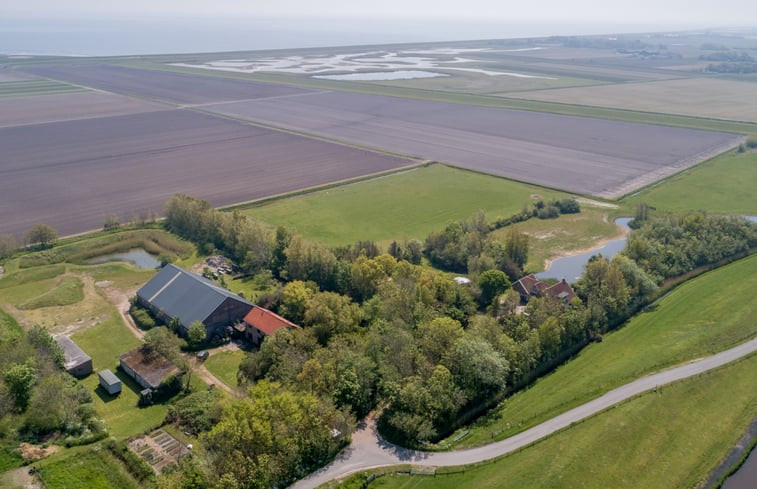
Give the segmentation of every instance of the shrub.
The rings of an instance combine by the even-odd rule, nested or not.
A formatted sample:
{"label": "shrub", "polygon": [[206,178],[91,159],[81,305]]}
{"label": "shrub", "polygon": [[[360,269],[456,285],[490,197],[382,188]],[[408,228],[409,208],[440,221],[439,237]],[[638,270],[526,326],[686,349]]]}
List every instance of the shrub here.
{"label": "shrub", "polygon": [[129,312],[133,319],[136,325],[141,329],[148,330],[154,328],[157,324],[156,322],[147,310],[135,304],[130,307]]}

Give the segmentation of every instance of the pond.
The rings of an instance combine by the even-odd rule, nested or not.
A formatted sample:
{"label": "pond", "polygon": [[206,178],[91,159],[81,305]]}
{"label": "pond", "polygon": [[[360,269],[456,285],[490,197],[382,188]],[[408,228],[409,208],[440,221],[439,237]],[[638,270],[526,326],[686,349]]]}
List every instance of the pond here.
{"label": "pond", "polygon": [[335,75],[323,75],[313,76],[313,78],[333,80],[356,81],[371,81],[394,80],[401,80],[422,78],[443,77],[448,75],[444,74],[418,70],[399,70],[401,71],[383,72],[365,72],[345,74]]}
{"label": "pond", "polygon": [[[553,260],[548,270],[535,274],[538,279],[564,279],[570,283],[576,282],[584,270],[584,266],[593,255],[600,254],[608,259],[623,250],[626,242],[626,236],[618,239],[609,241],[604,245],[587,252],[575,255],[560,258]],[[630,231],[628,224],[633,218],[628,217],[615,219],[615,223],[623,227],[626,231]]]}
{"label": "pond", "polygon": [[141,269],[155,269],[160,267],[161,263],[158,259],[151,255],[141,248],[137,248],[122,252],[99,256],[88,261],[88,264],[98,264],[116,261],[125,261],[130,263]]}

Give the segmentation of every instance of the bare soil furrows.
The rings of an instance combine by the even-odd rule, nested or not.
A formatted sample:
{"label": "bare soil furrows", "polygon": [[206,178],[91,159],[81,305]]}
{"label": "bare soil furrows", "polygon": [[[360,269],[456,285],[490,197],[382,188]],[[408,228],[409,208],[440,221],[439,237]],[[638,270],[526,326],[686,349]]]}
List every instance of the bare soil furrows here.
{"label": "bare soil furrows", "polygon": [[360,144],[445,162],[474,170],[581,193],[616,197],[627,190],[628,182],[638,183],[635,187],[648,183],[643,177],[651,172],[656,180],[737,145],[744,138],[729,134],[544,113],[463,105],[341,92],[322,92],[284,99],[247,101],[205,106],[205,110],[235,117],[258,121]]}
{"label": "bare soil furrows", "polygon": [[0,128],[0,145],[3,155],[0,168],[0,233],[23,233],[39,222],[49,223],[64,235],[98,228],[111,213],[125,220],[136,213],[148,211],[160,212],[165,201],[176,193],[185,193],[208,200],[215,206],[228,205],[405,166],[413,161],[277,131],[183,110],[168,110],[141,114],[4,128]]}
{"label": "bare soil furrows", "polygon": [[88,64],[49,65],[24,68],[28,73],[78,84],[85,86],[143,98],[165,101],[180,104],[193,104],[269,97],[310,92],[310,90],[283,85],[208,76],[182,74],[164,71],[138,69],[112,65]]}
{"label": "bare soil furrows", "polygon": [[0,127],[43,123],[99,117],[131,114],[161,110],[165,110],[166,106],[119,95],[92,91],[83,92],[27,97],[0,99]]}

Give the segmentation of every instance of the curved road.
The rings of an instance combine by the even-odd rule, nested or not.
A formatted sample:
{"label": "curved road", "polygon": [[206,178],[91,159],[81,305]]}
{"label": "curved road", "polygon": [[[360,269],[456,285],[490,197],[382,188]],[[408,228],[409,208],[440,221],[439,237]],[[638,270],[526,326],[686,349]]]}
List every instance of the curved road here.
{"label": "curved road", "polygon": [[353,435],[351,445],[345,448],[332,463],[294,484],[292,489],[307,489],[314,488],[328,481],[358,471],[383,466],[399,464],[411,464],[419,466],[452,466],[474,463],[494,458],[521,448],[632,397],[660,386],[696,375],[721,366],[757,351],[757,337],[747,342],[723,352],[640,378],[608,392],[600,397],[568,411],[534,427],[504,440],[475,448],[445,452],[422,452],[399,447],[384,440],[378,435],[373,418],[367,419]]}

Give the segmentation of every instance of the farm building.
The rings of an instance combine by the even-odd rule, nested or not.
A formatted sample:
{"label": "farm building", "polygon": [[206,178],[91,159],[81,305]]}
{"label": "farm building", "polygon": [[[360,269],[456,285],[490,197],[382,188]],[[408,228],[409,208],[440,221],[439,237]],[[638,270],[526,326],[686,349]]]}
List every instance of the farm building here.
{"label": "farm building", "polygon": [[241,297],[207,279],[173,265],[167,265],[137,292],[137,299],[139,304],[151,310],[159,319],[168,323],[174,318],[178,318],[180,325],[180,332],[185,335],[193,321],[201,321],[205,326],[208,339],[239,321],[252,309],[253,305]]}
{"label": "farm building", "polygon": [[99,385],[105,390],[112,396],[120,393],[122,388],[120,379],[112,372],[108,369],[98,372]]}
{"label": "farm building", "polygon": [[250,310],[244,318],[245,333],[244,334],[246,339],[255,345],[260,345],[265,337],[273,334],[277,331],[284,328],[293,329],[301,329],[299,326],[272,312],[264,308],[257,306],[253,306],[252,310]]}
{"label": "farm building", "polygon": [[141,386],[145,389],[158,390],[163,383],[171,377],[176,377],[181,375],[181,371],[170,361],[158,353],[154,352],[143,346],[134,349],[122,355],[119,359],[120,367]]}
{"label": "farm building", "polygon": [[55,339],[64,351],[64,369],[70,374],[76,377],[84,377],[90,374],[93,370],[91,357],[87,354],[69,338],[65,336],[60,336]]}
{"label": "farm building", "polygon": [[520,294],[522,302],[527,302],[532,297],[540,297],[544,296],[559,299],[565,302],[570,302],[576,295],[571,286],[564,279],[555,284],[551,285],[536,278],[532,273],[523,277],[514,284],[512,288]]}

